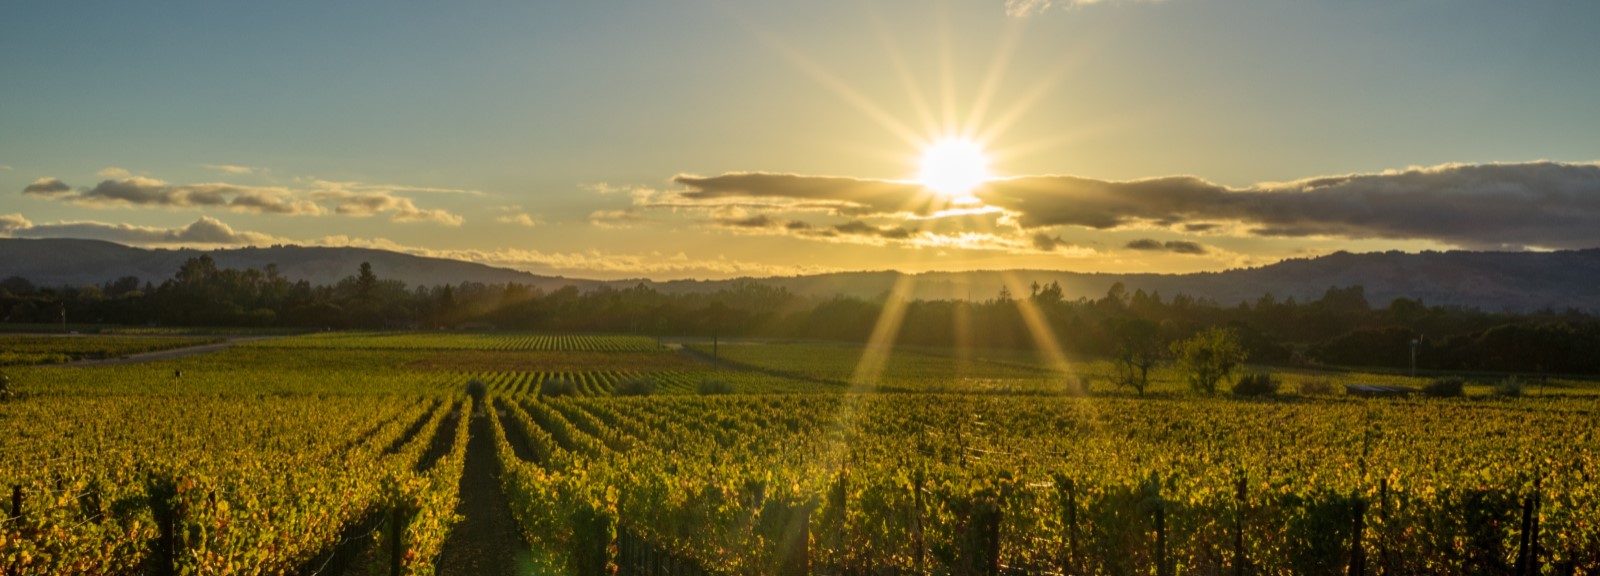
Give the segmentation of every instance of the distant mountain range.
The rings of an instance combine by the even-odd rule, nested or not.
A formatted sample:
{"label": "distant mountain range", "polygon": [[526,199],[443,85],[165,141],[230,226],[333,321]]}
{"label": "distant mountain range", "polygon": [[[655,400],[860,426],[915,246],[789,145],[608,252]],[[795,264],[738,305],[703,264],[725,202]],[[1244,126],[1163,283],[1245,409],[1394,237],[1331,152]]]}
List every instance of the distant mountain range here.
{"label": "distant mountain range", "polygon": [[211,250],[150,250],[91,240],[61,239],[0,239],[0,277],[20,276],[42,286],[97,284],[129,275],[157,283],[172,276],[184,260],[207,253],[223,268],[261,268],[273,263],[287,277],[328,285],[354,273],[361,262],[370,262],[376,274],[415,285],[469,282],[496,283],[516,282],[550,291],[570,284],[584,290],[605,286],[628,287],[642,282],[666,293],[712,291],[743,281],[782,287],[796,294],[819,296],[843,295],[871,298],[890,292],[904,277],[911,297],[927,299],[992,299],[1004,285],[1019,296],[1029,294],[1031,283],[1059,283],[1067,299],[1101,297],[1117,282],[1131,291],[1159,292],[1166,298],[1181,293],[1227,305],[1253,301],[1270,292],[1281,301],[1290,297],[1302,301],[1319,298],[1328,287],[1362,285],[1373,306],[1383,306],[1397,297],[1418,298],[1429,304],[1462,305],[1493,311],[1575,308],[1600,312],[1600,249],[1552,252],[1511,252],[1337,253],[1320,257],[1288,260],[1257,268],[1190,274],[1106,274],[1040,270],[937,272],[906,275],[895,272],[850,272],[803,276],[700,281],[592,280],[546,276],[468,262],[360,248],[286,246]]}

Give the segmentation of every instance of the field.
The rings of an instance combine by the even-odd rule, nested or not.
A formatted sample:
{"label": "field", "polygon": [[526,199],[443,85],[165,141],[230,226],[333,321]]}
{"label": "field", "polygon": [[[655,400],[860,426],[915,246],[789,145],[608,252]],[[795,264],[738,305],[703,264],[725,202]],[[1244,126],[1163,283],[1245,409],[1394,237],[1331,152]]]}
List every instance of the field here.
{"label": "field", "polygon": [[[0,530],[0,574],[453,573],[502,573],[641,574],[650,562],[686,574],[1330,574],[1595,573],[1600,564],[1600,463],[1594,451],[1600,402],[1593,383],[1569,379],[1519,397],[1491,396],[1479,385],[1465,398],[1358,399],[1337,392],[1344,383],[1422,385],[1424,378],[1338,371],[1280,371],[1286,394],[1264,400],[1198,396],[1165,367],[1145,398],[1113,387],[1106,360],[1072,359],[1064,365],[1035,354],[916,349],[877,351],[831,343],[668,343],[632,336],[340,332],[247,341],[222,351],[123,366],[27,366],[6,368],[15,397],[0,405],[0,485],[11,494]],[[1326,381],[1335,393],[1297,394],[1302,381]],[[152,346],[168,337],[116,337]],[[510,513],[500,533],[490,517]]]}
{"label": "field", "polygon": [[62,363],[85,359],[114,358],[127,355],[202,345],[222,341],[216,338],[176,337],[160,337],[70,336],[36,336],[0,335],[0,366]]}

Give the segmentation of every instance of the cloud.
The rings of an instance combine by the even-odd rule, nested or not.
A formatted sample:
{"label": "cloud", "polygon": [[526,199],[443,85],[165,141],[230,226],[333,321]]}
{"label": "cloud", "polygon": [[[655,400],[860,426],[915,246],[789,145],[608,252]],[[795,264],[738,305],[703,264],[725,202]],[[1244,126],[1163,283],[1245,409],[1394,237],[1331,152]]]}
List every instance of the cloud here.
{"label": "cloud", "polygon": [[130,176],[131,174],[128,170],[118,167],[106,167],[97,172],[97,175],[106,178],[122,178]]}
{"label": "cloud", "polygon": [[419,222],[430,221],[452,226],[459,226],[465,221],[462,217],[441,209],[420,209],[408,198],[393,195],[383,191],[355,192],[342,189],[316,190],[309,195],[318,202],[332,204],[335,213],[348,216],[365,217],[386,213],[393,222]]}
{"label": "cloud", "polygon": [[71,187],[57,178],[47,177],[38,179],[31,183],[23,189],[23,193],[33,195],[51,197],[59,196],[66,193],[71,192]]}
{"label": "cloud", "polygon": [[52,178],[38,180],[24,189],[24,193],[55,198],[76,204],[99,207],[126,206],[205,209],[212,208],[247,213],[300,216],[321,216],[329,213],[359,217],[387,214],[392,222],[434,222],[450,226],[461,226],[463,218],[446,210],[420,208],[410,199],[396,194],[395,190],[372,185],[313,180],[310,188],[266,187],[216,183],[177,185],[143,175],[104,180],[90,188],[74,191],[62,181]]}
{"label": "cloud", "polygon": [[34,238],[71,238],[94,239],[134,245],[266,245],[285,242],[284,240],[270,235],[246,231],[237,231],[215,218],[203,216],[189,225],[179,228],[164,228],[86,221],[67,221],[45,224],[30,224],[19,215],[0,216],[0,229],[15,237]]}
{"label": "cloud", "polygon": [[[1017,17],[1028,17],[1056,8],[1066,9],[1089,5],[1114,2],[1119,0],[1005,0],[1005,11],[1008,16]],[[1157,1],[1155,0],[1140,0],[1144,1]]]}
{"label": "cloud", "polygon": [[32,227],[32,223],[19,213],[8,214],[0,215],[0,235],[8,235],[16,231],[26,229]]}
{"label": "cloud", "polygon": [[1032,244],[1037,250],[1045,252],[1051,252],[1060,249],[1077,247],[1073,243],[1065,241],[1058,235],[1053,237],[1040,231],[1032,236]]}
{"label": "cloud", "polygon": [[[1600,163],[1539,162],[1494,164],[1452,164],[1377,173],[1341,175],[1232,188],[1187,175],[1112,182],[1073,176],[1029,176],[989,181],[974,194],[986,205],[1004,210],[1009,221],[1028,231],[1060,225],[1099,229],[1136,228],[1182,228],[1190,232],[1241,232],[1257,236],[1427,240],[1471,249],[1584,248],[1600,244]],[[858,212],[887,215],[918,211],[919,188],[905,183],[789,174],[737,173],[712,178],[678,177],[690,190],[680,194],[689,201],[734,204],[772,198],[794,201],[827,202]]]}
{"label": "cloud", "polygon": [[518,225],[526,227],[535,227],[543,221],[525,212],[521,206],[500,206],[495,209],[501,213],[495,218],[496,222]]}
{"label": "cloud", "polygon": [[760,199],[780,202],[763,206],[825,210],[847,215],[876,215],[910,213],[925,215],[947,206],[948,202],[930,193],[920,183],[828,176],[809,176],[794,174],[743,172],[710,177],[679,175],[672,180],[690,189],[677,194],[677,198],[689,201],[688,205],[701,204],[726,204],[730,201]]}
{"label": "cloud", "polygon": [[5,164],[0,164],[0,172],[8,172],[13,171],[14,168],[12,166]]}
{"label": "cloud", "polygon": [[1204,246],[1198,243],[1190,241],[1169,241],[1163,242],[1153,239],[1146,238],[1130,241],[1124,247],[1131,250],[1148,251],[1166,251],[1181,254],[1202,255],[1208,252]]}
{"label": "cloud", "polygon": [[247,166],[223,164],[203,164],[204,167],[221,173],[233,175],[247,175],[255,173],[259,170],[253,167]]}
{"label": "cloud", "polygon": [[629,209],[621,210],[601,210],[592,212],[588,217],[591,225],[601,228],[615,229],[630,228],[645,221],[643,214],[636,210]]}

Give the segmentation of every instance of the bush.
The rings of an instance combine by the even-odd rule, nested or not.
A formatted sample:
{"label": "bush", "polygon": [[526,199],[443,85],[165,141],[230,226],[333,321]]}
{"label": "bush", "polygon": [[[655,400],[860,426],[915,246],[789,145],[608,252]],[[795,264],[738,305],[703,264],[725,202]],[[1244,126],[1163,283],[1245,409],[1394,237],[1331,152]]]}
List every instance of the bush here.
{"label": "bush", "polygon": [[488,387],[484,382],[478,379],[471,379],[466,386],[466,392],[477,404],[481,405],[488,392]]}
{"label": "bush", "polygon": [[1465,382],[1461,378],[1451,377],[1436,379],[1423,387],[1422,392],[1429,396],[1442,398],[1463,396]]}
{"label": "bush", "polygon": [[1518,397],[1522,396],[1525,390],[1525,384],[1516,376],[1511,376],[1496,383],[1494,390],[1494,394],[1498,396],[1507,397]]}
{"label": "bush", "polygon": [[1088,375],[1078,375],[1074,376],[1069,376],[1066,381],[1066,387],[1063,393],[1067,395],[1076,396],[1082,396],[1089,395],[1094,381],[1092,377]]}
{"label": "bush", "polygon": [[1270,396],[1276,394],[1281,383],[1269,373],[1254,373],[1243,376],[1234,386],[1232,391],[1234,395],[1251,397]]}
{"label": "bush", "polygon": [[646,396],[655,393],[657,386],[656,381],[646,378],[636,377],[623,380],[616,383],[613,388],[613,394],[617,396]]}
{"label": "bush", "polygon": [[577,385],[573,381],[562,378],[555,378],[544,381],[539,388],[538,395],[543,396],[557,397],[564,396],[572,396],[577,394]]}
{"label": "bush", "polygon": [[1297,390],[1300,395],[1307,396],[1313,396],[1330,395],[1334,393],[1336,389],[1332,381],[1326,378],[1309,378],[1301,381],[1298,385]]}
{"label": "bush", "polygon": [[700,381],[697,386],[698,393],[702,395],[717,395],[730,394],[734,392],[733,386],[725,380],[714,378],[708,378]]}

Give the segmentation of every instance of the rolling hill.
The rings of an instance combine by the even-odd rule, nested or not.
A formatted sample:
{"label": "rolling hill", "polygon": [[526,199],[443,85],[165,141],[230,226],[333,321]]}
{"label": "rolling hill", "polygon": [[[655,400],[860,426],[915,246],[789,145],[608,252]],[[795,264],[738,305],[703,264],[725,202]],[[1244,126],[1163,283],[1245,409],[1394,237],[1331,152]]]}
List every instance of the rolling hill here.
{"label": "rolling hill", "polygon": [[1398,297],[1418,298],[1431,305],[1458,305],[1490,310],[1580,309],[1600,312],[1600,249],[1551,252],[1508,252],[1338,253],[1314,258],[1292,259],[1261,267],[1192,274],[1104,274],[1046,270],[935,272],[907,275],[890,271],[867,271],[788,277],[664,281],[634,280],[603,281],[545,276],[482,264],[361,248],[283,246],[211,250],[156,250],[129,247],[103,241],[66,239],[0,239],[0,277],[20,276],[42,286],[97,284],[129,275],[157,283],[172,276],[184,260],[207,253],[223,268],[263,267],[274,263],[285,276],[328,285],[354,273],[361,262],[370,262],[379,277],[398,279],[412,285],[470,282],[493,283],[517,282],[550,291],[570,284],[584,290],[606,286],[625,287],[644,282],[664,292],[712,292],[740,282],[757,282],[809,296],[880,297],[905,278],[915,299],[991,299],[1007,284],[1014,294],[1026,295],[1032,283],[1058,282],[1067,298],[1098,298],[1119,282],[1130,292],[1140,289],[1169,297],[1181,293],[1227,305],[1256,300],[1264,294],[1304,301],[1319,298],[1328,287],[1362,285],[1373,306],[1382,306]]}

